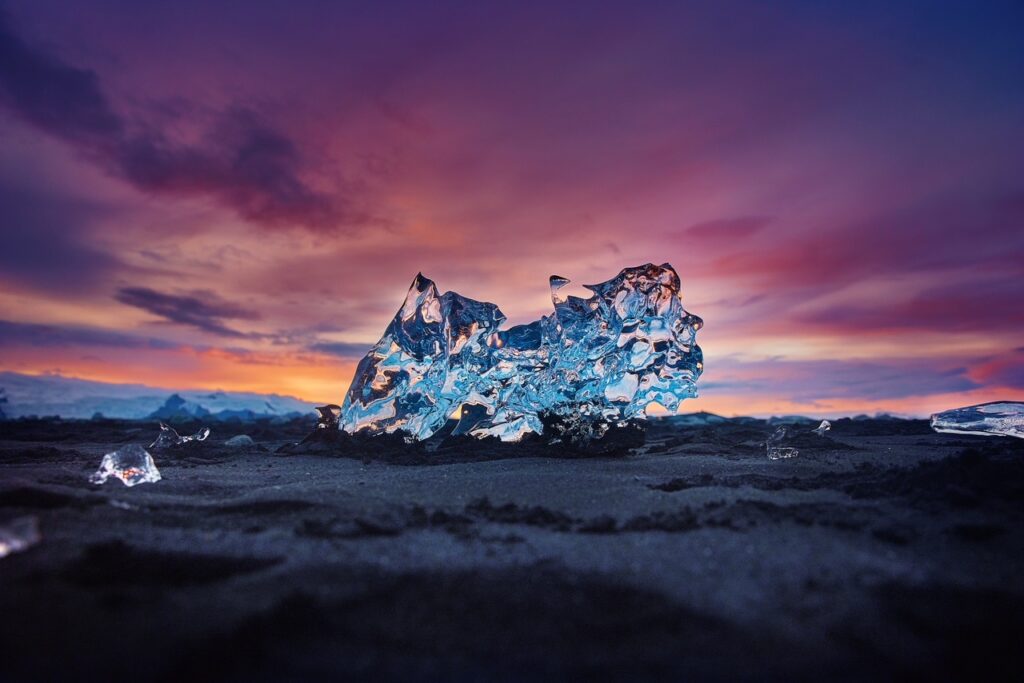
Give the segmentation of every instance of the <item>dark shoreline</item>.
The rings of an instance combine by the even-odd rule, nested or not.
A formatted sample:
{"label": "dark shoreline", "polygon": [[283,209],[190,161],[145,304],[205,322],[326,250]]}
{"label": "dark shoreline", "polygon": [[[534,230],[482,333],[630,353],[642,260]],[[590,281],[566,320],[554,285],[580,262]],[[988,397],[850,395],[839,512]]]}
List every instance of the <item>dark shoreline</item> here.
{"label": "dark shoreline", "polygon": [[[475,454],[452,448],[432,460],[274,452],[305,437],[311,423],[214,424],[209,442],[154,455],[165,479],[128,489],[115,482],[96,488],[86,481],[103,453],[125,443],[148,444],[156,434],[152,424],[111,421],[0,421],[0,520],[37,515],[44,540],[37,547],[0,559],[0,640],[4,680],[523,680],[581,678],[662,680],[931,678],[940,680],[989,678],[1014,669],[1024,612],[1024,440],[935,434],[924,421],[838,420],[826,437],[798,433],[799,459],[768,462],[762,444],[769,426],[760,420],[685,426],[670,420],[652,421],[642,448],[623,454],[583,459]],[[229,449],[222,442],[240,432],[254,437],[255,446]]]}

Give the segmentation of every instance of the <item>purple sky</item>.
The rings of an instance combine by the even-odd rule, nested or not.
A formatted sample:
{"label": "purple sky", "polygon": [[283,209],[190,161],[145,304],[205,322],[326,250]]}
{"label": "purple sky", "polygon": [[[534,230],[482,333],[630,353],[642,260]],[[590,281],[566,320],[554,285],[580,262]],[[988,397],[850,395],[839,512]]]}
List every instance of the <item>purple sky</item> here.
{"label": "purple sky", "polygon": [[683,277],[685,307],[706,319],[703,396],[684,407],[731,413],[894,411],[915,414],[985,400],[1024,397],[1024,10],[1019,2],[400,3],[278,2],[0,2],[0,369],[160,385],[271,391],[340,402],[358,356],[379,336],[417,271],[466,296],[496,302],[514,324],[550,311],[546,277],[555,272],[579,283],[606,280],[624,266],[670,261]]}

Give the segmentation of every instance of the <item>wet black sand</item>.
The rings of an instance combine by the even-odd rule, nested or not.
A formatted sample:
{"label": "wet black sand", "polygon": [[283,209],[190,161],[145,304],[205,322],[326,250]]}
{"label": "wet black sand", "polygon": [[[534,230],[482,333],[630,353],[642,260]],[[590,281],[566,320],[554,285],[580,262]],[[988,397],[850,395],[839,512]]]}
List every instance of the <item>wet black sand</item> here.
{"label": "wet black sand", "polygon": [[[171,453],[154,453],[165,480],[128,489],[116,481],[99,488],[86,482],[103,453],[123,443],[152,441],[156,424],[104,422],[0,422],[0,520],[37,514],[44,539],[39,546],[0,560],[0,680],[160,681],[666,679],[1016,679],[1024,631],[1024,440],[933,434],[924,422],[842,420],[823,439],[807,432],[798,437],[799,459],[769,462],[761,442],[771,430],[762,422],[735,422],[693,427],[655,421],[640,452],[595,458],[519,457],[501,449],[475,455],[460,447],[402,457],[388,451],[337,458],[314,446],[279,455],[279,446],[303,438],[309,424],[216,426],[209,442]],[[232,450],[220,444],[237,433],[250,433],[256,446]]]}

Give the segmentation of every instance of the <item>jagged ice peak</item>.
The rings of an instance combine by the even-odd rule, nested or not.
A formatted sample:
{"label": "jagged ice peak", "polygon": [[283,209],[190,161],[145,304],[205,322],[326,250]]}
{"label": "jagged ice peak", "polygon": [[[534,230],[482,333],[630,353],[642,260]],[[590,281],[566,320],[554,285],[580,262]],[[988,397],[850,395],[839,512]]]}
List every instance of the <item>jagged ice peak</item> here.
{"label": "jagged ice peak", "polygon": [[682,308],[680,278],[670,264],[629,267],[610,280],[585,287],[593,293],[588,299],[560,294],[569,280],[559,276],[549,278],[554,312],[528,324],[500,329],[506,318],[495,304],[473,300],[451,291],[440,294],[434,282],[418,273],[399,310],[376,345],[361,359],[341,410],[340,427],[349,433],[403,433],[411,440],[424,440],[442,428],[453,413],[461,414],[455,433],[515,441],[530,433],[543,433],[545,416],[550,416],[590,437],[600,435],[607,426],[644,418],[647,405],[657,402],[674,412],[683,399],[697,396],[696,382],[703,370],[702,352],[695,339],[703,321]]}

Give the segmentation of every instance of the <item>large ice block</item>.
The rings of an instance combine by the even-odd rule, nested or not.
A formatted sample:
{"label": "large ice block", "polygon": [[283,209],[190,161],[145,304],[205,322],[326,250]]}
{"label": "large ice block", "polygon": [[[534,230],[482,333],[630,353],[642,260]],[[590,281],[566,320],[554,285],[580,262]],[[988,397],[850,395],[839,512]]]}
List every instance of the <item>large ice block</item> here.
{"label": "large ice block", "polygon": [[703,321],[682,308],[679,277],[670,264],[628,267],[606,282],[586,287],[594,294],[587,298],[561,295],[568,279],[553,275],[549,281],[554,313],[528,324],[501,329],[505,316],[494,304],[472,300],[452,292],[440,293],[432,281],[417,274],[402,305],[380,340],[360,362],[343,404],[340,427],[349,433],[405,433],[409,439],[424,440],[439,430],[454,413],[462,415],[456,433],[515,441],[527,434],[543,432],[542,414],[561,418],[560,424],[579,425],[581,433],[599,435],[605,430],[594,425],[621,424],[645,417],[645,409],[655,401],[674,412],[682,400],[697,395],[696,382],[703,369],[702,353],[695,339]]}

